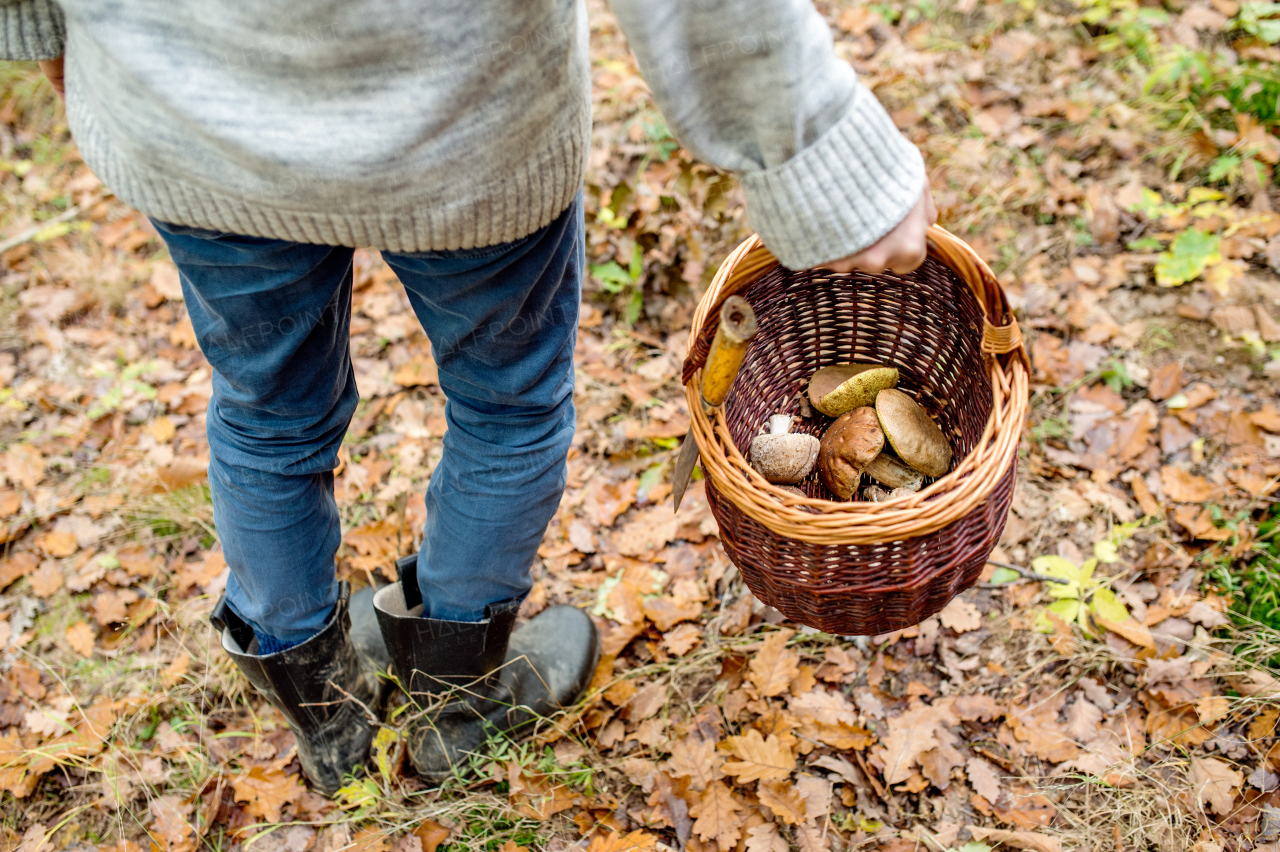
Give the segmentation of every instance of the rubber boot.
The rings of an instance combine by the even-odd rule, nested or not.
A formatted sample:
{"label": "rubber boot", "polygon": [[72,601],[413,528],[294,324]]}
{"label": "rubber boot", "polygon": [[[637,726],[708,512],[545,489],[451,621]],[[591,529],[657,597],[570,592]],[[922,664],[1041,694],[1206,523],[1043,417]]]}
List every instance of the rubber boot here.
{"label": "rubber boot", "polygon": [[285,717],[296,738],[297,752],[305,774],[315,788],[329,795],[335,792],[358,765],[369,765],[370,746],[377,729],[375,718],[380,711],[386,684],[376,673],[376,656],[387,654],[379,642],[370,643],[361,654],[352,640],[349,584],[341,582],[338,602],[326,628],[305,642],[271,655],[256,655],[257,641],[251,626],[236,614],[222,597],[209,618],[221,634],[223,647],[251,682]]}
{"label": "rubber boot", "polygon": [[400,581],[376,592],[373,605],[392,661],[392,671],[417,708],[408,725],[407,748],[413,767],[426,781],[440,783],[495,733],[531,733],[534,721],[573,705],[591,681],[599,656],[599,636],[589,615],[571,606],[552,607],[515,629],[519,599],[488,605],[484,622],[454,622],[421,617],[422,599],[416,577],[416,555],[397,561]]}

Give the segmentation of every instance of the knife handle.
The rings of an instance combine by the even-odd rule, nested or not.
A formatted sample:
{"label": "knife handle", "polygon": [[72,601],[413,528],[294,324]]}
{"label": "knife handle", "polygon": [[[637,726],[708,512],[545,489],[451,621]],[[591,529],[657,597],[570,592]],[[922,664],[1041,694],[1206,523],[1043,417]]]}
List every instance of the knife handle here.
{"label": "knife handle", "polygon": [[758,330],[755,315],[749,303],[741,297],[735,295],[727,298],[721,307],[719,326],[711,345],[703,371],[700,389],[703,411],[709,416],[723,403],[733,384],[750,343]]}

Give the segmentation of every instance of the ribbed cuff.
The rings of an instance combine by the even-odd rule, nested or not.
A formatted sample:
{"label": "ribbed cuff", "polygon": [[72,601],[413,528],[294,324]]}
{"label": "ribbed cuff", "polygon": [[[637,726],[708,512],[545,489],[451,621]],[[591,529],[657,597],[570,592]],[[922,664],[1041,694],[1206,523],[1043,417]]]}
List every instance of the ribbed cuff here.
{"label": "ribbed cuff", "polygon": [[63,12],[52,0],[20,0],[20,2],[0,4],[0,60],[30,60],[51,59],[61,55],[64,50],[65,34]]}
{"label": "ribbed cuff", "polygon": [[923,159],[918,149],[897,130],[888,114],[867,88],[859,86],[847,114],[809,147],[778,167],[741,176],[753,227],[766,245],[783,265],[791,269],[806,269],[848,256],[875,243],[905,218],[923,193],[926,177]]}

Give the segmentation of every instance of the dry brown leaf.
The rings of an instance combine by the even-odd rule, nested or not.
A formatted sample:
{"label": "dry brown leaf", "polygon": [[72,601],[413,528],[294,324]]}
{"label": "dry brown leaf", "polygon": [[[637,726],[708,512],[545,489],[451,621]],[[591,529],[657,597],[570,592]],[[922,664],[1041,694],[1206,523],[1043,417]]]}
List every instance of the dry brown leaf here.
{"label": "dry brown leaf", "polygon": [[668,631],[679,622],[695,620],[701,616],[704,605],[699,601],[665,595],[643,600],[642,609],[644,614],[659,631]]}
{"label": "dry brown leaf", "polygon": [[689,789],[696,791],[703,791],[713,782],[724,777],[723,765],[724,760],[717,750],[715,742],[691,735],[672,745],[672,756],[666,765],[668,773],[675,778],[684,777],[689,779]]}
{"label": "dry brown leaf", "polygon": [[900,715],[888,720],[888,735],[883,737],[883,747],[881,751],[885,783],[891,785],[906,781],[911,775],[914,766],[918,764],[921,754],[938,746],[937,728],[944,724],[958,724],[949,700],[941,699],[932,705],[917,703]]}
{"label": "dry brown leaf", "polygon": [[998,801],[1001,794],[1001,789],[999,778],[993,765],[981,757],[974,756],[969,758],[965,765],[966,774],[971,785],[975,791],[990,803]]}
{"label": "dry brown leaf", "polygon": [[61,558],[69,556],[76,552],[78,544],[74,534],[70,532],[54,530],[43,533],[35,538],[35,543],[46,555],[56,558]]}
{"label": "dry brown leaf", "polygon": [[858,717],[856,709],[841,693],[825,689],[815,689],[792,698],[789,703],[790,710],[802,720],[824,725],[856,724]]}
{"label": "dry brown leaf", "polygon": [[176,433],[176,427],[170,417],[163,415],[151,421],[146,427],[147,433],[158,443],[163,444],[171,440]]}
{"label": "dry brown leaf", "polygon": [[439,385],[438,367],[429,353],[412,359],[401,365],[392,376],[392,381],[396,384],[406,388],[413,387]]}
{"label": "dry brown leaf", "polygon": [[699,626],[686,623],[678,626],[664,635],[663,646],[673,657],[680,657],[688,653],[701,643],[703,636],[703,631]]}
{"label": "dry brown leaf", "polygon": [[168,794],[159,796],[151,800],[149,805],[150,811],[154,818],[151,828],[153,838],[164,844],[159,848],[174,851],[193,849],[195,841],[195,830],[188,820],[193,808],[192,804],[184,802],[183,798],[176,795]]}
{"label": "dry brown leaf", "polygon": [[1083,694],[1077,694],[1075,701],[1068,705],[1065,713],[1067,721],[1066,728],[1067,733],[1080,744],[1088,743],[1099,735],[1099,725],[1104,717],[1102,711],[1086,699]]}
{"label": "dry brown leaf", "polygon": [[1226,816],[1232,812],[1236,791],[1243,783],[1244,777],[1240,771],[1234,769],[1228,764],[1216,758],[1203,758],[1193,756],[1191,760],[1192,780],[1195,788],[1196,802],[1208,803],[1211,809],[1220,816]]}
{"label": "dry brown leaf", "polygon": [[428,819],[422,822],[413,832],[421,842],[422,852],[436,852],[437,848],[451,835],[451,829],[433,820]]}
{"label": "dry brown leaf", "polygon": [[95,639],[93,630],[87,622],[80,620],[69,626],[65,632],[65,638],[70,646],[83,657],[89,657],[93,654]]}
{"label": "dry brown leaf", "polygon": [[957,597],[952,599],[944,609],[939,613],[938,618],[943,626],[958,633],[962,633],[978,629],[981,625],[982,616],[978,608],[971,603]]}
{"label": "dry brown leaf", "polygon": [[124,622],[128,620],[127,606],[140,599],[140,595],[132,589],[117,589],[99,593],[94,596],[93,603],[95,621],[101,626],[105,627],[115,623]]}
{"label": "dry brown leaf", "polygon": [[631,699],[626,706],[626,717],[633,723],[639,722],[649,718],[659,711],[665,705],[667,698],[667,684],[662,681],[657,681],[640,689]]}
{"label": "dry brown leaf", "polygon": [[715,840],[723,852],[728,852],[735,847],[740,836],[740,822],[738,816],[743,809],[727,786],[722,781],[715,781],[708,786],[697,802],[689,808],[689,814],[696,818],[692,828],[699,838],[705,841]]}
{"label": "dry brown leaf", "polygon": [[38,563],[37,557],[31,552],[17,552],[10,557],[0,561],[0,592],[18,579],[29,574],[34,570]]}
{"label": "dry brown leaf", "polygon": [[28,491],[34,490],[44,479],[46,471],[45,460],[37,449],[27,444],[11,445],[5,455],[5,473],[10,481],[20,485]]}
{"label": "dry brown leaf", "polygon": [[770,697],[780,695],[788,691],[791,682],[798,674],[799,654],[793,650],[786,648],[786,643],[795,631],[783,629],[771,633],[764,641],[751,660],[749,667],[750,671],[748,677],[757,688],[762,696]]}
{"label": "dry brown leaf", "polygon": [[1202,477],[1191,474],[1181,468],[1171,465],[1166,465],[1160,469],[1161,483],[1165,498],[1173,502],[1196,503],[1205,503],[1216,493],[1217,487]]}
{"label": "dry brown leaf", "polygon": [[644,852],[655,849],[658,841],[657,836],[643,830],[638,829],[627,833],[608,831],[596,835],[591,841],[587,848],[587,852]]}
{"label": "dry brown leaf", "polygon": [[786,778],[795,767],[795,756],[780,740],[777,734],[770,734],[766,740],[757,729],[749,729],[745,735],[727,737],[725,743],[737,759],[724,763],[724,771],[735,777],[740,784],[756,780]]}
{"label": "dry brown leaf", "polygon": [[761,781],[757,788],[757,795],[761,803],[770,809],[774,815],[790,826],[797,824],[806,819],[806,801],[793,783],[788,779],[771,781]]}
{"label": "dry brown leaf", "polygon": [[1063,852],[1061,841],[1057,838],[1031,831],[1013,831],[975,826],[967,826],[974,839],[980,842],[993,841],[994,848],[1005,846],[1015,849],[1028,850],[1028,852]]}
{"label": "dry brown leaf", "polygon": [[766,822],[748,829],[745,844],[745,852],[790,852],[790,846],[779,833],[776,826],[771,822]]}
{"label": "dry brown leaf", "polygon": [[305,791],[297,775],[285,775],[282,769],[255,766],[232,782],[232,787],[236,801],[245,803],[250,814],[275,824],[282,820],[282,809],[286,804],[299,801]]}

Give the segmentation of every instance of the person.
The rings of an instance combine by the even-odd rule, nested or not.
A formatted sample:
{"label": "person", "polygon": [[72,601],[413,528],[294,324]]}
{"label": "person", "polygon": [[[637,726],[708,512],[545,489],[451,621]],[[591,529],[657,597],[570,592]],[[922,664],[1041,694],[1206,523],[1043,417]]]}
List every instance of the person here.
{"label": "person", "polygon": [[[583,0],[363,0],[310,5],[280,0],[0,0],[0,58],[37,60],[61,95],[83,159],[118,197],[151,218],[176,264],[191,321],[214,376],[207,418],[213,511],[231,577],[213,616],[224,649],[290,723],[304,771],[314,786],[331,794],[368,756],[390,670],[415,703],[407,739],[412,764],[427,780],[440,781],[493,730],[511,731],[576,700],[596,667],[598,641],[590,617],[572,607],[552,607],[517,628],[516,611],[530,587],[530,566],[562,494],[574,426],[573,357],[584,264],[582,181],[591,139],[589,26]],[[678,139],[699,159],[738,175],[755,231],[786,267],[910,271],[923,261],[933,210],[922,158],[834,49],[830,31],[808,0],[613,0],[612,7],[660,110]],[[337,453],[358,400],[348,341],[354,246],[376,247],[399,278],[431,343],[447,405],[443,457],[429,481],[422,549],[399,562],[400,582],[352,596],[334,577],[341,534],[332,485]]]}

